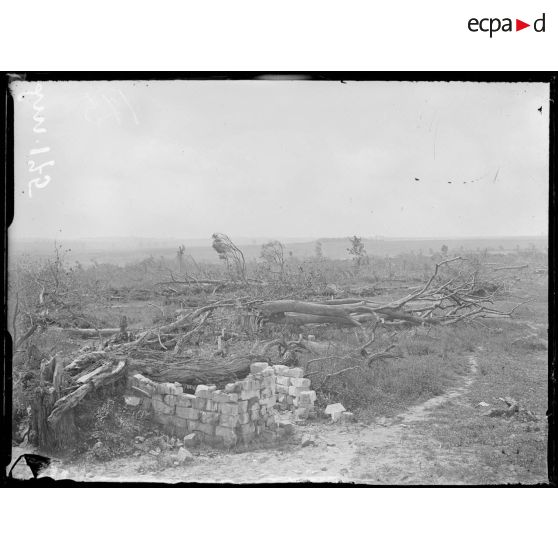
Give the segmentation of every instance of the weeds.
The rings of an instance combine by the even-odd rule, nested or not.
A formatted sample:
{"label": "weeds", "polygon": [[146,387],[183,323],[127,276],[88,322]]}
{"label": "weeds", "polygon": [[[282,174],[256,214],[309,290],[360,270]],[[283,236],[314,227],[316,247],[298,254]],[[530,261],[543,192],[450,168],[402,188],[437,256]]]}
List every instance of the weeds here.
{"label": "weeds", "polygon": [[94,420],[91,432],[91,438],[94,444],[88,453],[91,457],[100,461],[105,461],[119,456],[128,455],[134,451],[133,441],[134,437],[139,431],[137,418],[117,400],[111,397],[103,401],[97,408],[94,414]]}

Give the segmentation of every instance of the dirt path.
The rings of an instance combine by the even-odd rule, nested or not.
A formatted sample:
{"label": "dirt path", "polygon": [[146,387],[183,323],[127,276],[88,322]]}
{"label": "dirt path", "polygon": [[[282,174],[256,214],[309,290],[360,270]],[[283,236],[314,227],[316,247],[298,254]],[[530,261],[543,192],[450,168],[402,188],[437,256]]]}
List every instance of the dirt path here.
{"label": "dirt path", "polygon": [[464,478],[449,478],[446,470],[454,464],[467,461],[474,466],[475,455],[462,447],[451,451],[444,451],[441,444],[418,427],[436,420],[436,411],[452,403],[458,408],[466,403],[461,401],[478,375],[478,365],[475,355],[468,356],[469,373],[458,387],[413,407],[389,421],[383,431],[373,428],[367,430],[352,465],[352,471],[357,480],[380,484],[458,484],[467,482]]}
{"label": "dirt path", "polygon": [[[186,482],[212,482],[257,483],[302,481],[325,482],[355,482],[377,484],[482,484],[492,474],[499,474],[497,482],[544,482],[544,478],[532,478],[498,459],[493,464],[482,461],[481,457],[487,448],[477,442],[445,444],[441,441],[460,425],[482,418],[478,403],[470,394],[471,386],[479,379],[479,368],[476,355],[468,357],[468,373],[462,377],[458,386],[439,396],[430,399],[392,418],[381,418],[371,425],[355,423],[339,424],[316,422],[300,426],[291,440],[279,448],[268,448],[239,453],[228,453],[216,451],[194,451],[195,457],[192,463],[160,469],[154,466],[156,458],[146,454],[136,458],[116,459],[107,463],[55,464],[45,473],[54,478],[93,481]],[[436,436],[435,432],[441,428],[444,436]]]}

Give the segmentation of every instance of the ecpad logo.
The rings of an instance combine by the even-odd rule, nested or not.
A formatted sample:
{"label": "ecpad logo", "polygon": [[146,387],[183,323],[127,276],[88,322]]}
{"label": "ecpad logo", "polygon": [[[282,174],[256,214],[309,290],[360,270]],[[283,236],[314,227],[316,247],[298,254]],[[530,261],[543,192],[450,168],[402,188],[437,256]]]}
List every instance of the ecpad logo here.
{"label": "ecpad logo", "polygon": [[[495,32],[513,32],[512,18],[484,18],[480,19],[472,18],[468,20],[468,29],[472,32],[488,32],[490,39]],[[535,20],[532,26],[535,32],[545,32],[545,13],[543,13],[541,17]],[[515,32],[520,31],[528,27],[532,25],[519,19],[515,19]]]}

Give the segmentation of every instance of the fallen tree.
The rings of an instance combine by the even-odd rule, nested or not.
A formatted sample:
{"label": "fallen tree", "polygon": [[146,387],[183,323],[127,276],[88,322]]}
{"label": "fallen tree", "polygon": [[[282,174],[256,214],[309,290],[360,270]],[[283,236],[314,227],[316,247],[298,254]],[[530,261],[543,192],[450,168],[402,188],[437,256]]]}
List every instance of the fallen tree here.
{"label": "fallen tree", "polygon": [[434,272],[425,285],[416,288],[408,295],[400,299],[382,304],[369,300],[356,298],[327,300],[318,302],[306,302],[291,300],[265,301],[258,309],[265,320],[278,323],[288,323],[300,325],[329,323],[347,327],[363,327],[364,323],[372,321],[396,321],[416,325],[449,325],[463,320],[470,321],[481,318],[509,317],[520,304],[508,312],[496,310],[492,305],[501,287],[495,288],[488,294],[483,291],[479,295],[478,270],[448,273],[445,277],[441,277],[441,270],[449,267],[451,263],[465,260],[460,256],[436,264]]}
{"label": "fallen tree", "polygon": [[194,386],[201,384],[217,385],[222,387],[226,384],[246,377],[249,373],[251,363],[261,359],[262,355],[249,355],[227,359],[207,358],[195,358],[180,364],[158,364],[157,368],[151,363],[141,360],[130,359],[130,369],[147,377],[157,382],[177,382],[185,386]]}
{"label": "fallen tree", "polygon": [[88,338],[109,337],[118,334],[121,330],[118,328],[103,328],[99,329],[89,328],[62,328],[56,327],[51,329],[51,331],[56,331],[63,332],[69,336],[74,337],[86,339]]}
{"label": "fallen tree", "polygon": [[[307,352],[314,356],[306,364],[308,377],[324,371],[319,364],[327,361],[341,363],[332,370],[328,369],[322,374],[323,382],[357,368],[367,371],[378,361],[401,357],[396,335],[386,326],[401,325],[412,328],[450,325],[460,322],[474,322],[480,319],[510,317],[519,304],[509,311],[498,310],[493,306],[500,289],[499,283],[481,283],[477,268],[454,268],[453,264],[464,259],[457,257],[438,263],[429,279],[399,299],[386,302],[357,297],[310,300],[254,300],[247,296],[216,300],[197,308],[181,311],[171,322],[151,327],[143,331],[126,331],[126,323],[119,328],[93,329],[69,328],[66,332],[86,338],[99,338],[98,346],[79,352],[63,370],[61,364],[45,366],[41,385],[33,404],[34,424],[40,444],[59,446],[74,437],[73,410],[89,395],[100,387],[113,384],[127,374],[140,373],[157,382],[178,382],[188,390],[199,384],[214,384],[220,387],[247,376],[252,362],[264,360],[269,362],[295,364],[300,353]],[[218,309],[238,309],[256,318],[258,324],[267,322],[303,326],[311,324],[329,324],[343,328],[353,328],[360,345],[348,351],[340,346],[337,354],[327,354],[322,344],[300,337],[296,341],[286,336],[252,346],[229,358],[221,347],[224,339],[239,339],[232,330],[226,336],[222,321],[223,312]],[[211,357],[194,356],[192,352],[182,356],[183,351],[195,334],[205,329],[208,323],[211,331],[220,329],[221,333],[216,339],[219,350]],[[270,356],[275,349],[279,352],[277,359]],[[383,332],[376,338],[378,327]]]}
{"label": "fallen tree", "polygon": [[124,370],[126,365],[126,361],[122,360],[113,368],[110,366],[103,366],[96,374],[92,374],[90,378],[69,394],[57,400],[48,418],[48,422],[53,428],[57,425],[63,415],[69,410],[75,407],[87,394],[96,389],[113,383],[123,376]]}

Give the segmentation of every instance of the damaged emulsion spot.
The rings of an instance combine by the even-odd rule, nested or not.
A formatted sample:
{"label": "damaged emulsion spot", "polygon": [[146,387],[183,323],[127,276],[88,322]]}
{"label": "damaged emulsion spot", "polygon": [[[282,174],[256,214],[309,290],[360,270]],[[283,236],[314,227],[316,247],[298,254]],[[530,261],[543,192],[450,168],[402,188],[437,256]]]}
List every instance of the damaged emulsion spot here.
{"label": "damaged emulsion spot", "polygon": [[8,476],[9,479],[14,479],[13,474],[14,469],[19,462],[24,459],[26,464],[31,471],[34,479],[37,479],[40,473],[50,465],[51,461],[49,457],[42,456],[37,454],[21,454],[16,460],[10,469]]}

